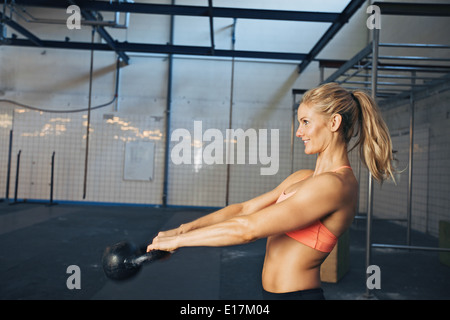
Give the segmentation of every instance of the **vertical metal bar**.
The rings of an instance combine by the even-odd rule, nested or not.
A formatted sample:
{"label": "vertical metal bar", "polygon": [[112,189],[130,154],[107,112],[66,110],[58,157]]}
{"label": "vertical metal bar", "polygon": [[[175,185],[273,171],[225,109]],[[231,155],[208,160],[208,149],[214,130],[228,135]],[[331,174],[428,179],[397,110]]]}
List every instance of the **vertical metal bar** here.
{"label": "vertical metal bar", "polygon": [[291,173],[295,172],[294,171],[294,145],[295,127],[296,103],[295,99],[297,94],[293,93],[292,115],[292,116],[291,131],[291,146],[290,144],[291,150]]}
{"label": "vertical metal bar", "polygon": [[[413,180],[412,182],[413,176],[413,159],[414,137],[414,101],[413,88],[411,88],[410,101],[410,117],[409,140],[409,153],[408,176],[408,184],[407,207],[407,230],[406,241],[407,245],[411,245],[411,229],[412,207],[412,188]],[[415,84],[415,79],[412,77],[412,84]],[[413,71],[411,76],[415,75],[415,72]]]}
{"label": "vertical metal bar", "polygon": [[[93,65],[94,51],[95,50],[91,49],[90,62],[90,70],[89,85],[88,108],[87,118],[86,139],[85,162],[84,172],[83,195],[83,199],[86,199],[87,185],[88,160],[89,146],[90,127],[91,107],[92,93],[93,71]],[[95,27],[92,28],[91,43],[94,43],[95,29]]]}
{"label": "vertical metal bar", "polygon": [[6,186],[6,190],[5,197],[7,201],[9,198],[10,177],[11,164],[12,150],[13,134],[13,130],[10,130],[9,145],[8,156],[7,173]]}
{"label": "vertical metal bar", "polygon": [[115,112],[119,111],[119,96],[118,98],[120,87],[120,59],[121,58],[117,57],[116,64],[116,77],[115,82],[116,80],[115,86],[115,90],[114,95],[115,99],[114,110]]}
{"label": "vertical metal bar", "polygon": [[214,22],[213,13],[213,0],[208,0],[208,9],[209,17],[210,33],[211,51],[211,55],[214,55],[215,46],[214,35],[214,27],[213,20]]}
{"label": "vertical metal bar", "polygon": [[53,202],[53,198],[54,182],[54,172],[55,154],[55,150],[52,155],[51,162],[51,173],[50,190],[50,204],[54,203]]}
{"label": "vertical metal bar", "polygon": [[379,39],[379,29],[374,28],[373,31],[372,53],[372,80],[371,84],[372,98],[376,100],[377,84],[378,75],[377,70],[378,66],[379,46],[378,47]]}
{"label": "vertical metal bar", "polygon": [[[232,126],[233,111],[234,95],[234,86],[235,64],[235,58],[233,55],[232,60],[231,71],[230,94],[229,122],[228,128],[228,132],[231,132]],[[230,164],[231,162],[229,158],[227,160],[227,167],[226,186],[225,205],[228,206],[229,202],[230,177],[230,173],[231,169]],[[235,39],[236,24],[237,20],[235,17],[233,21],[232,34],[232,50],[234,51],[235,47],[235,43],[236,37]],[[230,136],[227,136],[228,151],[231,147],[231,141]],[[232,152],[228,152],[227,154],[228,158]]]}
{"label": "vertical metal bar", "polygon": [[[366,237],[366,271],[371,264],[372,234],[372,229],[373,207],[373,176],[369,171],[368,183],[368,187],[367,208],[367,217],[366,222],[367,226]],[[372,297],[371,292],[367,285],[366,285],[366,299]],[[366,283],[367,284],[368,275],[366,272]]]}
{"label": "vertical metal bar", "polygon": [[16,175],[15,185],[14,202],[15,203],[17,203],[18,192],[19,180],[19,175],[20,169],[19,171],[20,165],[21,151],[20,149],[17,155]]}
{"label": "vertical metal bar", "polygon": [[[170,131],[171,117],[172,95],[172,86],[173,64],[173,54],[169,53],[168,58],[168,70],[167,93],[167,100],[165,114],[166,112],[165,131],[165,161],[163,189],[162,202],[163,207],[166,207],[168,202],[168,182],[169,176],[170,154],[169,150],[170,146]],[[170,20],[170,35],[169,44],[172,45],[174,38],[174,16],[172,13]],[[175,5],[175,0],[172,0],[172,5]]]}
{"label": "vertical metal bar", "polygon": [[[372,175],[369,170],[368,192],[367,215],[366,246],[366,270],[371,264],[371,234],[373,210],[373,179]],[[377,86],[377,79],[378,57],[379,29],[373,28],[372,53],[372,71],[371,94],[373,99],[376,100]],[[367,285],[366,286],[366,298],[370,298],[372,296],[370,290]],[[368,276],[366,272],[366,284],[367,283]]]}

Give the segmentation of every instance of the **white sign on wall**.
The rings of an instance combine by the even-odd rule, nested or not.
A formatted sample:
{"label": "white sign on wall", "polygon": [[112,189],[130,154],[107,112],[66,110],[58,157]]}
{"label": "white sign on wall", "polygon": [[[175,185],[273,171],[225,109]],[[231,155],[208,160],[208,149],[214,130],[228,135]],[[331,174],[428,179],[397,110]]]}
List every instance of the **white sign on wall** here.
{"label": "white sign on wall", "polygon": [[130,141],[126,143],[125,148],[124,175],[124,180],[145,181],[150,181],[153,179],[154,163],[154,157],[155,147],[153,142],[141,141]]}

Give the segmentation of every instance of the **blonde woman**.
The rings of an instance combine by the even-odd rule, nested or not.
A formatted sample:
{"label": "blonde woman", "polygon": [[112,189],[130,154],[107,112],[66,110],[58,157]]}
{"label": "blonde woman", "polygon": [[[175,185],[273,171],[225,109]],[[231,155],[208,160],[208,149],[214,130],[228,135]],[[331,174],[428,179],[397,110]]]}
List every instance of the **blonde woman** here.
{"label": "blonde woman", "polygon": [[372,98],[362,91],[349,92],[335,83],[329,83],[310,90],[304,94],[297,113],[299,125],[296,136],[302,139],[306,154],[318,154],[314,171],[310,170],[300,170],[290,175],[273,190],[245,202],[231,205],[172,230],[159,233],[148,247],[148,251],[156,249],[172,251],[182,247],[195,246],[227,246],[247,243],[262,238],[267,238],[266,252],[262,274],[263,295],[268,299],[324,299],[320,278],[320,266],[336,244],[337,240],[350,226],[355,214],[358,190],[358,184],[350,165],[348,157],[349,143],[352,137],[358,137],[355,146],[359,146],[361,159],[376,180],[381,181],[393,176],[391,139],[387,127],[382,118],[379,110]]}

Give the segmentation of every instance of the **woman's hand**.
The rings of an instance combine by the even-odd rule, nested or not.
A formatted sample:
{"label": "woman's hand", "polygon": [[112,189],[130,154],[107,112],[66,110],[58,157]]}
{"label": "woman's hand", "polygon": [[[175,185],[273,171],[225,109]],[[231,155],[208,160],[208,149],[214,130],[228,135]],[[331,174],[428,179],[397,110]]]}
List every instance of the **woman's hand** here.
{"label": "woman's hand", "polygon": [[165,237],[174,236],[182,234],[188,231],[186,225],[182,224],[177,228],[165,231],[161,231],[158,233],[158,237],[160,236]]}
{"label": "woman's hand", "polygon": [[172,252],[178,249],[177,234],[171,235],[175,229],[165,232],[161,232],[153,239],[152,243],[147,246],[147,252],[154,250],[160,250]]}

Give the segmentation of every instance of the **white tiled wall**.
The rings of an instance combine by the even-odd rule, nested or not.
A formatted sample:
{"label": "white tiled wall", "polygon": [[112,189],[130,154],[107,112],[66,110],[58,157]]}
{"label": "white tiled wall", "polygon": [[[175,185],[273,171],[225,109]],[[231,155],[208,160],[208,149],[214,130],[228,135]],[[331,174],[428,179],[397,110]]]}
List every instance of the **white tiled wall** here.
{"label": "white tiled wall", "polygon": [[[449,102],[450,94],[448,90],[438,93],[431,91],[429,96],[415,101],[414,144],[413,152],[412,207],[412,228],[437,236],[439,220],[450,220],[449,186],[450,178],[449,162],[450,158],[449,137],[450,131]],[[409,125],[409,102],[405,101],[404,105],[397,102],[387,107],[384,115],[392,133],[394,146],[398,151],[399,169],[404,170],[399,176],[397,186],[390,183],[383,186],[381,190],[375,190],[374,196],[376,197],[374,212],[377,216],[387,218],[406,218],[407,198],[408,162],[409,135],[408,131]],[[400,136],[394,134],[404,132]]]}
{"label": "white tiled wall", "polygon": [[[143,204],[161,204],[164,185],[164,153],[166,137],[165,126],[166,117],[170,116],[170,132],[183,127],[192,132],[194,121],[202,121],[204,129],[213,128],[224,132],[229,126],[230,103],[233,109],[231,129],[268,129],[276,129],[279,133],[279,169],[276,175],[264,176],[260,174],[261,165],[239,164],[229,165],[229,203],[245,200],[272,188],[291,172],[290,140],[292,112],[292,88],[309,88],[318,84],[319,76],[317,61],[300,75],[297,68],[300,61],[279,62],[236,58],[234,78],[232,82],[230,59],[192,56],[174,56],[172,84],[171,113],[166,115],[168,80],[168,57],[164,55],[129,53],[130,63],[120,69],[118,97],[113,104],[91,112],[86,181],[84,180],[87,112],[67,113],[42,113],[0,102],[0,193],[5,193],[9,130],[14,130],[13,152],[9,198],[13,197],[17,152],[22,149],[18,199],[48,200],[49,192],[51,155],[55,152],[54,200],[59,201],[104,202]],[[84,109],[88,106],[90,51],[0,46],[0,97],[40,108],[55,110]],[[236,50],[307,52],[328,27],[328,23],[309,23],[281,21],[265,21],[258,23],[241,19],[236,24]],[[167,200],[169,205],[211,206],[224,206],[227,196],[227,164],[176,165],[169,160]],[[170,41],[170,16],[131,14],[129,29],[108,29],[112,37],[121,41],[164,44]],[[153,181],[132,181],[123,179],[125,145],[127,141],[151,141],[155,143],[154,176]],[[116,56],[109,52],[95,52],[93,65],[92,106],[97,106],[111,100],[115,92]],[[365,24],[365,11],[361,10],[338,37],[322,53],[324,58],[349,57],[366,45],[366,32],[359,32]],[[174,45],[210,46],[209,22],[208,18],[175,16]],[[305,1],[252,1],[245,2],[245,7],[262,9],[339,12],[346,8],[346,1],[329,0],[313,3]],[[91,41],[91,28],[84,28],[68,32],[66,28],[20,21],[22,25],[43,39],[63,39],[67,35],[73,41]],[[233,18],[216,18],[213,23],[216,49],[231,49]],[[302,155],[302,145],[296,144],[293,163],[295,169],[313,166],[314,159]],[[30,13],[38,17],[61,13],[57,10],[44,11],[39,8],[30,8]],[[243,7],[241,1],[218,1],[213,4],[220,7]],[[177,5],[206,5],[202,0],[177,0]],[[207,145],[206,141],[201,145],[194,141],[193,150],[198,152]],[[341,44],[346,33],[352,33],[352,41]],[[169,0],[161,1],[147,0],[143,2],[171,4]],[[11,36],[12,29],[6,28],[7,36]],[[97,34],[94,41],[102,41]],[[86,184],[86,198],[82,194]],[[171,149],[177,142],[170,142]]]}
{"label": "white tiled wall", "polygon": [[[127,92],[119,105],[119,111],[115,111],[114,106],[92,111],[88,165],[86,198],[83,199],[87,117],[86,112],[59,114],[33,111],[23,108],[0,104],[0,145],[1,149],[0,190],[3,197],[6,189],[6,168],[10,129],[14,132],[11,167],[10,198],[14,196],[14,189],[17,153],[21,150],[20,174],[18,199],[49,200],[51,157],[55,151],[54,201],[80,201],[108,203],[161,204],[163,187],[165,128],[165,120],[162,112],[165,101],[162,86],[159,91],[160,97],[152,99],[158,93],[151,93],[142,100],[137,97],[130,97],[142,102],[150,111],[144,114],[133,106],[128,107],[129,92],[125,81],[121,88]],[[449,129],[449,95],[447,91],[416,102],[414,141],[414,165],[412,209],[412,225],[414,229],[437,235],[439,220],[449,219],[449,161],[450,157],[448,145]],[[229,203],[243,201],[271,189],[291,172],[291,97],[288,90],[277,96],[281,90],[263,90],[260,94],[254,87],[245,94],[243,88],[239,87],[233,101],[232,129],[268,129],[270,141],[270,130],[277,130],[279,134],[279,169],[276,175],[262,176],[260,172],[262,165],[234,164],[230,166],[229,193]],[[201,121],[203,132],[210,128],[219,129],[224,135],[229,124],[228,120],[230,101],[226,81],[210,83],[221,74],[221,68],[212,69],[207,66],[213,61],[195,61],[213,74],[201,81],[188,83],[188,91],[182,84],[183,78],[177,79],[174,85],[180,87],[173,101],[171,131],[181,128],[187,129],[193,138],[194,121]],[[176,165],[169,161],[168,200],[169,205],[209,206],[218,207],[225,205],[227,189],[227,164]],[[400,172],[397,176],[397,185],[387,182],[380,186],[375,183],[374,196],[374,215],[379,218],[406,219],[409,137],[407,129],[409,124],[408,105],[400,105],[383,112],[390,128]],[[127,141],[151,141],[155,143],[154,176],[153,181],[128,181],[123,178],[125,145]],[[358,158],[355,150],[351,155],[352,166],[360,182],[359,212],[365,212],[367,201],[367,169],[358,165]],[[314,168],[315,157],[303,155],[303,147],[297,139],[294,143],[293,169]],[[203,150],[209,142],[192,141],[193,158],[196,152]],[[282,101],[272,103],[273,108],[263,108],[258,96],[265,101]],[[207,87],[205,97],[194,96],[190,93]],[[157,63],[153,61],[142,62],[142,66]],[[245,73],[236,78],[245,81]],[[170,149],[178,142],[172,140]],[[222,71],[226,70],[227,65],[224,61]],[[278,65],[272,76],[280,70]]]}
{"label": "white tiled wall", "polygon": [[[21,155],[18,199],[48,201],[50,193],[50,165],[53,152],[55,156],[54,201],[73,201],[160,204],[162,200],[164,173],[165,118],[167,75],[167,62],[162,57],[133,57],[133,64],[121,68],[119,96],[116,102],[104,108],[91,111],[88,156],[86,161],[86,146],[87,112],[60,113],[40,112],[4,103],[0,104],[2,119],[2,178],[6,176],[7,151],[9,146],[9,130],[13,130],[11,177],[9,197],[12,198],[15,181],[16,155],[21,149]],[[245,200],[272,188],[291,172],[290,143],[292,108],[291,88],[296,86],[298,76],[295,63],[259,63],[236,61],[234,87],[232,129],[253,130],[266,129],[268,133],[267,140],[272,138],[271,130],[277,130],[279,140],[276,175],[262,176],[260,172],[261,164],[230,164],[229,203]],[[174,58],[174,70],[180,70],[174,74],[171,120],[171,131],[184,127],[192,132],[194,121],[202,121],[204,131],[211,128],[220,130],[224,136],[223,145],[227,143],[225,132],[229,126],[231,78],[231,60],[202,59]],[[168,205],[224,206],[227,196],[227,165],[175,165],[169,160],[168,193]],[[125,145],[127,141],[155,141],[154,177],[152,181],[128,181],[123,179]],[[10,94],[11,99],[50,110],[87,108],[87,96],[76,90],[70,90],[63,95],[50,95],[39,92],[28,93],[16,92]],[[111,99],[114,86],[115,69],[111,68],[108,75],[94,76],[92,104],[95,106]],[[96,55],[94,61],[101,59],[101,65],[114,66],[113,56]],[[208,144],[199,145],[193,141],[193,152],[200,151]],[[295,156],[295,169],[306,165]],[[258,77],[253,73],[256,65],[263,74]],[[2,180],[0,191],[6,191],[6,183]],[[86,182],[83,174],[87,164]],[[68,77],[80,78],[68,72]],[[85,186],[87,195],[83,199]],[[302,154],[296,149],[296,155]],[[172,149],[176,142],[171,142]]]}
{"label": "white tiled wall", "polygon": [[[87,165],[87,191],[85,200],[94,202],[159,203],[162,192],[163,142],[164,123],[161,119],[150,116],[114,113],[105,114],[99,111],[92,111],[89,139],[89,151]],[[55,162],[54,199],[77,201],[83,200],[87,118],[85,114],[78,113],[59,115],[31,111],[24,109],[15,109],[13,131],[14,135],[12,152],[13,158],[11,171],[13,187],[15,180],[17,154],[21,149],[18,199],[49,199],[51,159],[53,152],[55,152]],[[124,181],[124,151],[126,141],[153,141],[156,147],[154,163],[156,168],[153,181],[148,182]],[[2,150],[7,150],[6,130],[2,130]],[[7,152],[2,152],[2,158],[6,157]]]}
{"label": "white tiled wall", "polygon": [[[164,166],[165,119],[157,116],[99,110],[91,111],[89,138],[89,151],[86,163],[86,143],[87,117],[86,112],[61,114],[34,111],[23,108],[15,108],[13,113],[11,107],[1,106],[1,112],[2,174],[1,191],[5,192],[7,153],[9,146],[9,131],[13,128],[13,136],[10,193],[12,199],[15,179],[17,153],[21,150],[18,198],[32,200],[48,200],[50,192],[50,175],[52,155],[55,151],[54,199],[65,201],[76,201],[160,204],[162,199]],[[277,111],[284,120],[270,121],[235,119],[231,129],[254,130],[257,134],[258,141],[264,138],[267,143],[267,155],[271,160],[271,164],[262,164],[258,154],[256,154],[257,164],[249,164],[248,144],[245,153],[245,164],[229,162],[226,157],[226,132],[228,125],[228,105],[222,107],[227,116],[222,119],[215,118],[205,112],[205,116],[195,116],[177,117],[170,122],[172,131],[183,128],[191,132],[192,142],[192,164],[176,165],[169,160],[168,203],[172,205],[213,206],[223,206],[226,200],[227,172],[227,163],[230,163],[229,199],[230,203],[247,200],[272,188],[291,172],[290,122],[290,107]],[[155,143],[154,176],[153,181],[129,181],[123,179],[125,143],[129,141],[151,141]],[[209,141],[195,141],[194,120],[202,123],[202,135],[208,128],[217,129],[223,134],[223,164],[193,163],[197,152],[203,152]],[[314,162],[302,155],[303,147],[297,141],[295,146],[294,169],[307,166],[311,169]],[[273,166],[276,174],[262,175],[261,168]],[[86,197],[83,198],[85,182],[83,173],[87,164]],[[258,129],[267,129],[267,137],[260,135]],[[271,139],[273,139],[278,149],[272,149]],[[236,140],[231,144],[237,154]],[[170,146],[171,150],[178,142],[172,141]]]}
{"label": "white tiled wall", "polygon": [[[374,190],[374,217],[378,218],[393,219],[398,219],[402,220],[407,219],[409,163],[409,132],[395,132],[394,130],[392,139],[394,150],[396,150],[397,167],[399,171],[396,175],[396,183],[389,181],[385,182],[382,186],[376,184]],[[426,231],[426,226],[425,222],[428,197],[428,141],[429,139],[428,128],[415,128],[414,133],[413,164],[413,178],[412,183],[413,187],[412,198],[412,227],[421,231]]]}
{"label": "white tiled wall", "polygon": [[[108,203],[161,204],[163,188],[165,129],[165,84],[152,80],[153,74],[145,75],[136,83],[131,75],[138,69],[164,73],[163,58],[137,58],[135,65],[122,69],[119,104],[92,111],[85,199],[83,199],[87,113],[50,113],[33,111],[4,103],[0,104],[0,146],[1,150],[0,191],[3,198],[6,188],[6,171],[10,129],[14,131],[9,198],[14,197],[14,189],[17,153],[21,150],[20,174],[18,199],[48,200],[50,191],[50,166],[52,153],[55,152],[54,201],[80,201]],[[244,84],[253,78],[250,65],[255,62],[236,62],[235,91],[233,98],[233,129],[269,129],[279,130],[279,169],[276,175],[262,176],[260,172],[262,165],[234,164],[230,166],[229,203],[243,201],[271,189],[291,172],[291,142],[292,98],[289,88],[296,86],[295,64],[265,64],[259,67],[265,76],[256,85],[245,88]],[[449,219],[449,168],[450,152],[448,147],[449,127],[449,94],[447,90],[416,102],[414,142],[414,165],[412,209],[412,227],[437,236],[439,220]],[[224,134],[229,124],[230,92],[230,61],[199,60],[190,61],[192,70],[181,65],[188,64],[189,59],[181,58],[174,63],[187,72],[174,77],[174,99],[172,103],[171,132],[179,128],[186,128],[193,137],[194,121],[202,121],[203,131],[211,128],[217,129]],[[176,165],[169,161],[168,194],[168,205],[180,205],[218,207],[225,205],[227,190],[227,164]],[[397,185],[387,181],[382,187],[375,183],[374,198],[374,215],[379,218],[406,219],[409,135],[407,131],[409,124],[408,104],[389,107],[383,114],[392,132],[394,147],[397,151],[398,165]],[[151,141],[155,143],[154,175],[153,181],[130,181],[123,178],[125,145],[127,141]],[[360,182],[359,212],[365,212],[367,203],[367,170],[359,165],[355,150],[351,155],[352,166]],[[315,156],[304,156],[302,143],[295,139],[293,164],[294,170],[314,167]],[[49,108],[57,108],[62,101],[74,108],[83,104],[86,98],[67,94],[49,101]],[[28,94],[16,93],[15,98],[29,97],[27,103],[33,103],[33,96],[37,104],[45,105],[45,96],[39,93]],[[204,149],[209,143],[192,141],[193,154]],[[195,69],[203,70],[203,77],[187,77]],[[95,102],[107,101],[107,94],[95,96]],[[178,142],[172,140],[170,149]]]}

